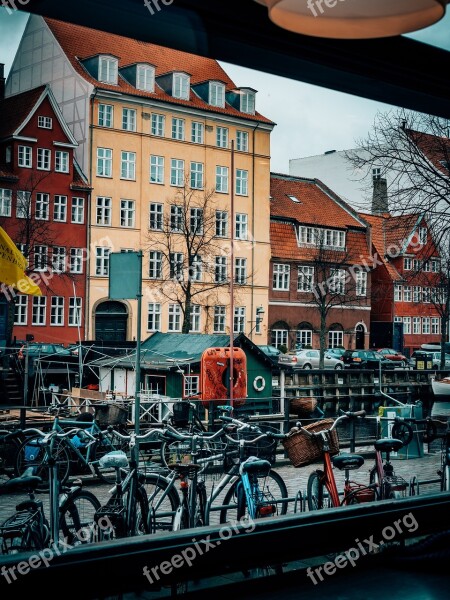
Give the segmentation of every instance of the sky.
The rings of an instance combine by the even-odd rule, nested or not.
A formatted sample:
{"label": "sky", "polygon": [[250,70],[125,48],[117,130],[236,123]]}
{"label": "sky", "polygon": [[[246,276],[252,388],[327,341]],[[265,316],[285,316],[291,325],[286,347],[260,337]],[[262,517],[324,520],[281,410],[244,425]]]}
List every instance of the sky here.
{"label": "sky", "polygon": [[[377,112],[392,109],[389,105],[295,81],[225,63],[221,63],[236,85],[252,87],[257,90],[257,110],[277,124],[272,135],[272,155],[271,168],[273,172],[288,173],[290,159],[321,154],[328,150],[341,150],[355,147],[356,141],[367,136]],[[5,63],[6,75],[8,74],[26,22],[27,14],[19,11],[8,14],[5,8],[0,8],[0,62]],[[450,8],[446,16],[439,23],[409,36],[415,39],[450,50]]]}

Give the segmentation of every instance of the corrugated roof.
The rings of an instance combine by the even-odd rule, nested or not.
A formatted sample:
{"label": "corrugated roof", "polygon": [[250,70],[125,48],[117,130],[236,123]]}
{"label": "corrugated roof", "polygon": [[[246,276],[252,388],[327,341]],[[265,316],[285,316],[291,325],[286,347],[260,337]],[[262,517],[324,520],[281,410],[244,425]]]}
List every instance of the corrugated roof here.
{"label": "corrugated roof", "polygon": [[165,361],[167,357],[183,361],[198,362],[204,350],[211,347],[224,347],[229,345],[230,339],[229,335],[221,335],[199,334],[191,333],[187,334],[177,333],[163,333],[157,332],[142,343],[142,350],[146,350],[146,360],[151,362],[154,360]]}

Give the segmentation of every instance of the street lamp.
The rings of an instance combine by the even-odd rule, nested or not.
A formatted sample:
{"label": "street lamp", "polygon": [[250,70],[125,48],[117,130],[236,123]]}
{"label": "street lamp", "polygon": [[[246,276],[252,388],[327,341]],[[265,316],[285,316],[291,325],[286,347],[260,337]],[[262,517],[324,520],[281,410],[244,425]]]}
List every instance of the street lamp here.
{"label": "street lamp", "polygon": [[258,306],[256,309],[256,318],[254,327],[250,330],[249,335],[251,335],[254,330],[257,329],[258,333],[260,332],[259,327],[263,319],[263,315],[265,314],[265,311],[263,306]]}

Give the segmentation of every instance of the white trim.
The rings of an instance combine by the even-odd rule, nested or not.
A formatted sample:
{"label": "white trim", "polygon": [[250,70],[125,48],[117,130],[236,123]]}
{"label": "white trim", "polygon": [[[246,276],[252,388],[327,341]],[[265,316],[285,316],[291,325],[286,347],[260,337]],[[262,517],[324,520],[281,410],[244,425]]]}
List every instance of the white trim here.
{"label": "white trim", "polygon": [[79,145],[77,143],[76,147],[74,144],[59,142],[55,142],[54,140],[53,144],[54,146],[68,148],[75,148]]}
{"label": "white trim", "polygon": [[33,138],[22,136],[16,135],[14,135],[9,138],[8,137],[8,141],[10,139],[21,141],[24,141],[36,143],[38,142],[38,138]]}
{"label": "white trim", "polygon": [[[315,308],[316,304],[312,303],[292,302],[283,302],[271,301],[268,306],[285,306]],[[370,311],[372,307],[368,306],[358,306],[348,305],[344,306],[340,305],[334,305],[330,307],[330,309],[343,310],[341,309],[348,310],[361,310]]]}
{"label": "white trim", "polygon": [[355,333],[357,333],[357,329],[359,325],[363,326],[365,333],[368,333],[368,330],[366,324],[362,321],[361,321],[356,324],[354,329]]}

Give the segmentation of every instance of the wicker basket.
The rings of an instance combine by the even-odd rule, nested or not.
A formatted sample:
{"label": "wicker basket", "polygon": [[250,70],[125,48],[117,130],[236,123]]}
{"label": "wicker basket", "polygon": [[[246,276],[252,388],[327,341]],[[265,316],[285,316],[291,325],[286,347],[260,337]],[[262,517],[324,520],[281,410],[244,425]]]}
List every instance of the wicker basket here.
{"label": "wicker basket", "polygon": [[[315,462],[323,456],[321,437],[311,437],[299,430],[291,432],[286,439],[282,442],[290,460],[294,467],[299,467],[308,465]],[[333,419],[324,419],[303,427],[308,431],[316,433],[330,428],[334,423]],[[330,448],[330,455],[335,455],[339,453],[339,439],[336,429],[329,434]]]}
{"label": "wicker basket", "polygon": [[317,408],[318,402],[316,398],[311,396],[312,397],[297,397],[292,399],[290,405],[292,412],[293,412],[299,415],[306,414],[311,414]]}
{"label": "wicker basket", "polygon": [[95,404],[95,418],[96,422],[100,425],[116,425],[123,424],[127,422],[128,414],[128,409],[118,404],[114,403],[107,403],[103,404]]}

